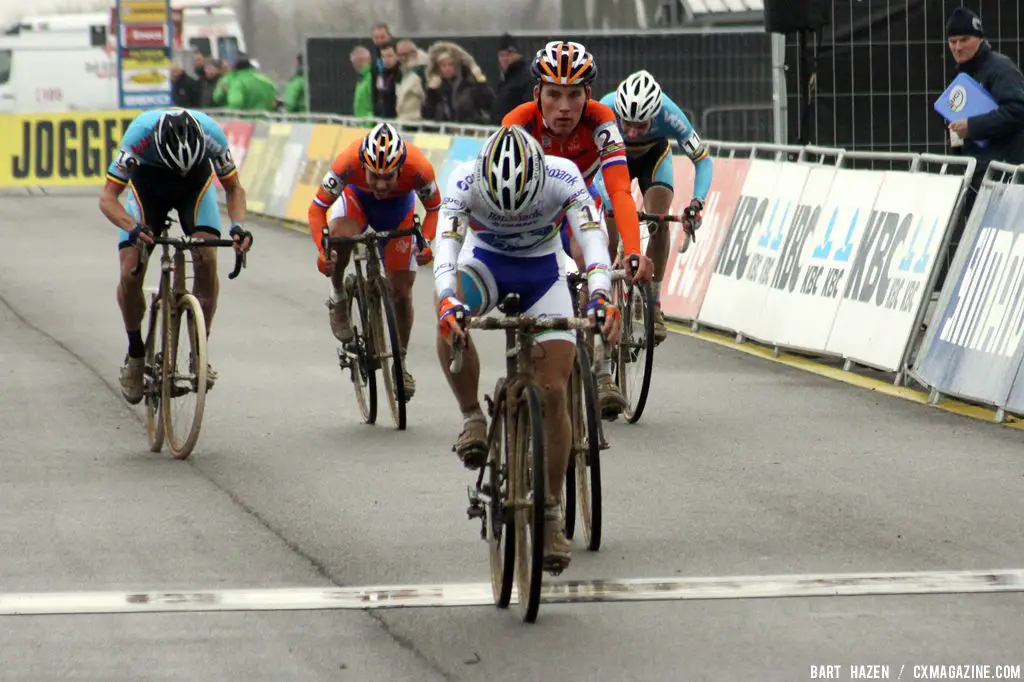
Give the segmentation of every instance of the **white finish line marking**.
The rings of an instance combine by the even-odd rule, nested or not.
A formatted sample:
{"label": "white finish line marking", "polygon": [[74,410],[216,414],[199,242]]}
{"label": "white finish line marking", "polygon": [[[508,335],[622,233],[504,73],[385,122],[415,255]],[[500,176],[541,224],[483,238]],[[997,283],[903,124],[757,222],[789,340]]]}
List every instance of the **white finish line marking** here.
{"label": "white finish line marking", "polygon": [[[0,615],[30,615],[216,611],[343,610],[476,606],[493,605],[490,583],[449,584],[326,588],[285,588],[139,592],[0,593]],[[1024,569],[983,571],[919,572],[896,573],[795,575],[564,581],[554,581],[544,584],[543,604],[805,597],[1024,592]]]}

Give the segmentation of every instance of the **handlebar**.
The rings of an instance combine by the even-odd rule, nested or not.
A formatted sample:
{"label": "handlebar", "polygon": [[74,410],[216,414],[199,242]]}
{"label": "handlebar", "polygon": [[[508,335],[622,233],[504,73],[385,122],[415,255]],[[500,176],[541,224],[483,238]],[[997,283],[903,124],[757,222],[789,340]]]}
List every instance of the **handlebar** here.
{"label": "handlebar", "polygon": [[[152,246],[165,245],[173,248],[190,249],[209,247],[233,247],[236,243],[231,239],[206,239],[191,237],[184,237],[176,238],[164,236],[155,236]],[[141,245],[139,261],[132,272],[133,276],[140,274],[148,260],[152,250],[145,245]],[[242,269],[246,267],[246,253],[236,253],[234,267],[228,277],[233,280],[239,275]]]}
{"label": "handlebar", "polygon": [[364,244],[368,245],[408,236],[414,236],[418,252],[426,249],[427,243],[422,233],[419,218],[415,217],[413,227],[383,232],[367,231],[353,237],[334,237],[329,235],[329,228],[326,224],[322,229],[321,244],[324,253],[327,254],[331,247],[358,244]]}
{"label": "handlebar", "polygon": [[[475,317],[466,322],[463,312],[459,311],[456,315],[456,319],[462,329],[495,330],[515,330],[523,332],[536,332],[554,330],[575,330],[588,329],[592,326],[590,320],[581,317],[559,318],[539,318],[534,316],[520,315],[502,318],[494,317]],[[458,374],[462,368],[464,347],[456,343],[453,347],[453,354],[449,368],[453,374]]]}
{"label": "handlebar", "polygon": [[695,228],[692,221],[688,218],[671,214],[664,214],[650,213],[642,211],[638,211],[638,220],[674,223],[681,223],[693,242],[696,243],[696,239]]}

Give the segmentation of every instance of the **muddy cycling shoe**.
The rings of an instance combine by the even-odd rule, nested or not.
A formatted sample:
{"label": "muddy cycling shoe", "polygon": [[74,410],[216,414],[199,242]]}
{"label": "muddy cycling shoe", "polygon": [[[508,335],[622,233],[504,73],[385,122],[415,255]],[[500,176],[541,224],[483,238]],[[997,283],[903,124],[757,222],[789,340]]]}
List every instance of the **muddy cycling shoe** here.
{"label": "muddy cycling shoe", "polygon": [[209,363],[207,365],[207,375],[206,390],[209,391],[213,388],[217,381],[219,377],[219,375]]}
{"label": "muddy cycling shoe", "polygon": [[606,374],[598,378],[598,401],[602,419],[607,420],[614,420],[629,406],[619,386],[613,382],[610,374]]}
{"label": "muddy cycling shoe", "polygon": [[329,317],[332,332],[337,340],[342,343],[346,343],[352,340],[354,333],[350,323],[349,316],[348,303],[347,299],[338,298],[340,299],[329,298],[326,303],[329,311]]}
{"label": "muddy cycling shoe", "polygon": [[453,448],[465,467],[472,470],[478,470],[486,464],[488,454],[487,439],[487,422],[482,412],[465,418],[463,428]]}
{"label": "muddy cycling shoe", "polygon": [[411,400],[415,393],[416,383],[414,378],[403,365],[403,381],[405,402],[407,403]]}
{"label": "muddy cycling shoe", "polygon": [[564,534],[565,521],[560,504],[550,498],[545,505],[544,541],[542,566],[544,570],[555,575],[559,574],[567,568],[571,561],[571,544]]}
{"label": "muddy cycling shoe", "polygon": [[134,405],[140,403],[143,397],[145,358],[143,357],[133,358],[126,356],[125,363],[121,368],[119,380],[123,396],[128,403]]}
{"label": "muddy cycling shoe", "polygon": [[653,321],[655,346],[660,345],[667,337],[667,330],[664,315],[660,305],[656,304],[652,311]]}

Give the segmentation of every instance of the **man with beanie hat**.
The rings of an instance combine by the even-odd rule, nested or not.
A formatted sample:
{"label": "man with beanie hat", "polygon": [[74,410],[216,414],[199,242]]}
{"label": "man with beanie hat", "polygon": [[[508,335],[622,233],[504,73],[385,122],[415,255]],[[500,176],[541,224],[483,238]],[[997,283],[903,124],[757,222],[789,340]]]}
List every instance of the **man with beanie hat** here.
{"label": "man with beanie hat", "polygon": [[518,47],[510,35],[506,33],[500,37],[498,59],[503,76],[502,80],[497,89],[495,100],[491,111],[494,124],[499,125],[506,114],[519,105],[534,99],[534,88],[535,82],[530,72],[530,64],[524,60]]}
{"label": "man with beanie hat", "polygon": [[[1014,62],[1006,56],[994,51],[985,36],[981,19],[968,9],[959,6],[951,13],[946,26],[949,49],[957,64],[957,70],[972,76],[990,94],[999,107],[988,113],[954,121],[949,124],[951,144],[962,149],[962,154],[976,158],[977,165],[966,200],[963,216],[968,216],[989,163],[994,160],[1018,165],[1024,163],[1024,76]],[[950,257],[954,254],[965,224],[962,220],[952,235]],[[978,140],[988,142],[984,148],[977,145]],[[945,274],[938,280],[940,287]]]}

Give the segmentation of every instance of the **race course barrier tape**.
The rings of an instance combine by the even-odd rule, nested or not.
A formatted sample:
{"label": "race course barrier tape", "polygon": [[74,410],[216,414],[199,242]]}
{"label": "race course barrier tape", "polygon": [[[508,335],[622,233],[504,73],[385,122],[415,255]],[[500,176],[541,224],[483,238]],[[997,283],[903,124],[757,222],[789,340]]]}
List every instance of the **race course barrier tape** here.
{"label": "race course barrier tape", "polygon": [[[954,395],[1015,412],[1024,411],[1024,331],[1024,227],[1024,188],[1019,171],[1012,182],[990,180],[977,202],[936,308],[941,319],[927,326],[915,368],[910,365],[952,228],[957,223],[975,163],[971,158],[892,153],[884,154],[794,146],[739,144],[707,140],[715,169],[697,241],[683,254],[676,253],[684,236],[679,224],[670,225],[671,249],[661,290],[662,309],[668,318],[720,330],[779,349],[842,361],[847,369],[862,365],[891,373],[898,384],[913,379],[932,391],[934,397]],[[365,120],[329,115],[292,115],[211,110],[226,132],[252,213],[304,226],[310,201],[336,153],[367,132]],[[100,185],[121,133],[136,111],[27,115],[0,115],[0,145],[5,158],[0,187]],[[396,126],[428,154],[442,189],[455,164],[475,157],[493,127],[395,121]],[[678,214],[688,204],[695,170],[685,155],[672,157],[677,192],[672,210]],[[880,170],[868,165],[881,160],[889,166]]]}

